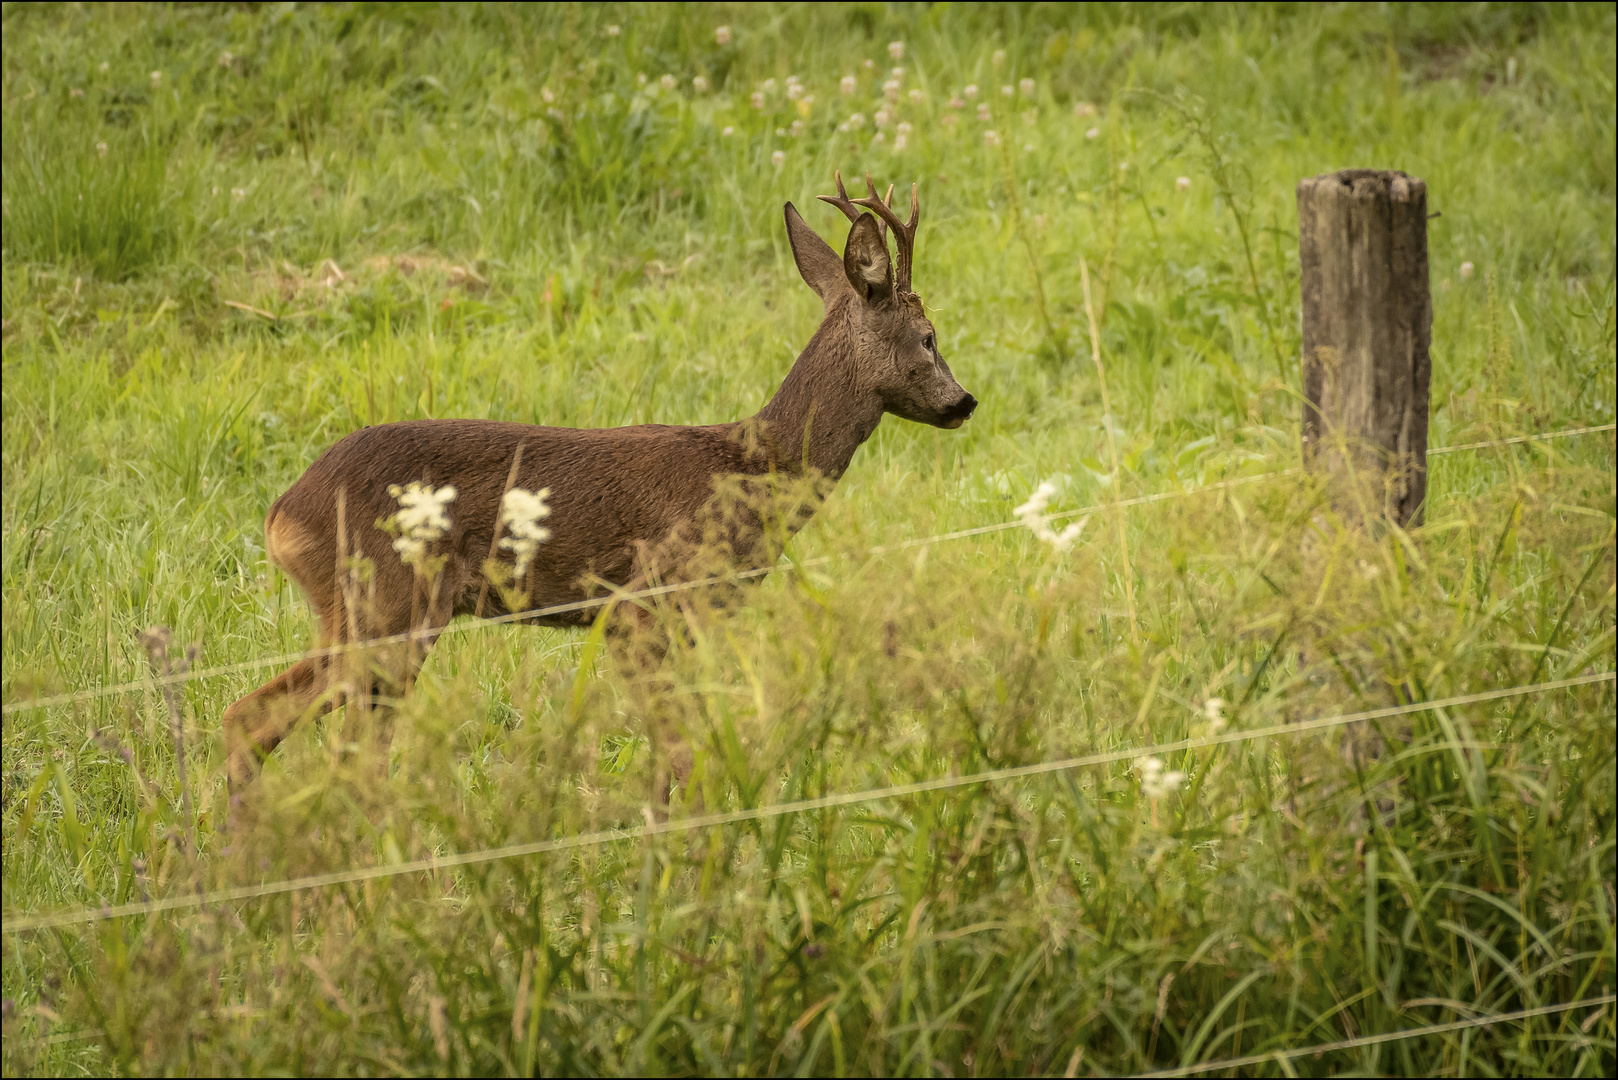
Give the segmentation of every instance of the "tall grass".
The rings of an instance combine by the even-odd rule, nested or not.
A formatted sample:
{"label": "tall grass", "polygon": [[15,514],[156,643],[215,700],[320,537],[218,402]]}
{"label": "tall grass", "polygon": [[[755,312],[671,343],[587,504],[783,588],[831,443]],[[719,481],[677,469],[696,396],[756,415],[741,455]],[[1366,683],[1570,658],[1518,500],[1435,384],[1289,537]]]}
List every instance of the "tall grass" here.
{"label": "tall grass", "polygon": [[[3,937],[6,1072],[196,1072],[1100,1074],[1190,1064],[1600,996],[1613,986],[1615,797],[1611,682],[1165,756],[1155,774],[1136,752],[1182,738],[1456,696],[1614,668],[1613,443],[1610,434],[1434,457],[1426,526],[1372,538],[1334,516],[1334,492],[1298,475],[1129,509],[1060,554],[1020,531],[899,549],[897,542],[1003,520],[1048,478],[1061,511],[1294,465],[1297,413],[1296,178],[1350,164],[1406,168],[1433,192],[1435,445],[1611,421],[1614,392],[1614,25],[1611,9],[1480,5],[1368,8],[836,6],[5,8],[3,15],[3,684],[6,701],[141,678],[150,666],[139,632],[160,624],[212,666],[307,646],[307,611],[262,555],[262,512],[326,444],[361,425],[437,414],[583,426],[733,420],[757,411],[813,328],[819,306],[793,270],[778,216],[789,198],[830,238],[836,215],[813,209],[833,170],[922,185],[917,277],[953,368],[985,405],[960,433],[886,422],[775,574],[739,609],[659,608],[679,644],[647,688],[566,633],[492,628],[446,638],[399,712],[390,757],[350,752],[343,717],[301,727],[234,811],[224,788],[218,715],[265,671],[187,683],[172,706],[158,691],[8,714],[3,745],[6,914],[90,907],[641,825],[651,769],[646,702],[689,740],[696,762],[675,818],[1117,750],[1116,763],[549,854]],[[1616,1024],[1611,1005],[1294,1060],[1296,1072],[1611,1074]],[[1111,417],[1090,359],[1080,261],[1092,271]],[[881,142],[874,122],[892,66],[906,69]]]}

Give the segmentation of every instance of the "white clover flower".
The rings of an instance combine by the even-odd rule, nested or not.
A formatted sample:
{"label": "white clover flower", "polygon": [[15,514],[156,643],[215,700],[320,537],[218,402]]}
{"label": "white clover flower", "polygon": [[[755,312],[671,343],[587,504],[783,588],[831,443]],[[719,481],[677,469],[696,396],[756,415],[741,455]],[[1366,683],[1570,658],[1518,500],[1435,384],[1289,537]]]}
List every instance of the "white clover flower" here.
{"label": "white clover flower", "polygon": [[1191,185],[1191,181],[1189,177],[1181,176],[1176,179],[1175,185],[1178,191],[1183,192],[1187,191]]}
{"label": "white clover flower", "polygon": [[105,158],[108,151],[108,144],[104,141],[99,141],[94,145],[99,158]]}
{"label": "white clover flower", "polygon": [[[1066,551],[1081,536],[1090,518],[1085,517],[1068,525],[1059,533],[1052,529],[1045,512],[1050,500],[1057,492],[1056,485],[1049,481],[1041,483],[1026,503],[1015,508],[1012,512],[1041,541],[1049,544],[1058,552]],[[991,146],[999,144],[997,135],[993,130],[985,132],[985,142]]]}
{"label": "white clover flower", "polygon": [[779,126],[775,130],[775,136],[783,138],[787,136],[787,128]]}
{"label": "white clover flower", "polygon": [[883,87],[884,96],[891,101],[897,101],[899,96],[900,84],[898,80],[890,79],[884,82]]}
{"label": "white clover flower", "polygon": [[912,124],[906,121],[901,121],[896,127],[897,134],[904,135],[910,133],[913,129]]}
{"label": "white clover flower", "polygon": [[902,66],[895,66],[890,71],[890,77],[902,80],[907,70]]}
{"label": "white clover flower", "polygon": [[734,133],[734,128],[728,125],[723,127],[720,133],[722,137],[731,137]]}
{"label": "white clover flower", "polygon": [[941,122],[947,127],[952,128],[956,126],[958,122],[958,118],[954,113],[950,113],[943,116]]}
{"label": "white clover flower", "polygon": [[1020,93],[1025,96],[1031,96],[1035,93],[1036,85],[1035,81],[1031,78],[1022,78],[1018,84]]}
{"label": "white clover flower", "polygon": [[1086,131],[1085,135],[1086,139],[1094,140],[1099,136],[1100,132],[1099,128],[1092,127]]}
{"label": "white clover flower", "polygon": [[605,27],[605,35],[609,37],[617,37],[621,32],[621,27],[616,24],[610,24]]}
{"label": "white clover flower", "polygon": [[230,51],[226,50],[221,53],[218,59],[218,66],[229,68],[234,62],[236,58]]}
{"label": "white clover flower", "polygon": [[918,88],[914,88],[909,91],[907,96],[912,103],[920,104],[924,99],[924,91]]}
{"label": "white clover flower", "polygon": [[793,137],[801,135],[803,128],[803,124],[801,120],[794,120],[788,130],[788,134]]}
{"label": "white clover flower", "polygon": [[960,96],[952,95],[948,103],[949,108],[954,109],[964,108],[965,102]]}
{"label": "white clover flower", "polygon": [[777,85],[775,78],[768,78],[761,84],[761,88],[765,93],[770,93],[774,91]]}
{"label": "white clover flower", "polygon": [[878,131],[873,139],[873,143],[884,143],[886,140],[886,136],[884,132]]}
{"label": "white clover flower", "polygon": [[399,502],[400,508],[391,519],[399,532],[392,546],[406,564],[420,567],[425,556],[427,545],[439,539],[450,528],[451,522],[444,509],[456,496],[456,490],[451,484],[435,489],[418,481],[413,481],[402,487],[396,484],[388,487],[388,494]]}
{"label": "white clover flower", "polygon": [[110,70],[110,62],[104,61],[98,65],[98,71],[105,73]]}
{"label": "white clover flower", "polygon": [[160,70],[153,70],[150,74],[151,85],[155,88],[159,87],[162,81],[163,75]]}
{"label": "white clover flower", "polygon": [[901,133],[896,135],[893,145],[894,152],[899,152],[905,150],[908,144],[908,140],[906,135]]}
{"label": "white clover flower", "polygon": [[763,92],[759,91],[751,92],[750,101],[752,107],[757,110],[762,110],[765,103],[765,96]]}
{"label": "white clover flower", "polygon": [[992,63],[997,67],[1003,65],[1006,59],[1006,52],[1002,49],[996,49],[992,55]]}
{"label": "white clover flower", "polygon": [[862,66],[864,70],[871,71],[875,69],[876,65],[875,60],[867,59],[863,61]]}
{"label": "white clover flower", "polygon": [[699,94],[704,94],[708,92],[709,88],[709,82],[704,76],[698,75],[693,78],[692,82],[694,91]]}
{"label": "white clover flower", "polygon": [[555,101],[555,93],[548,87],[541,88],[541,96],[543,103],[550,104]]}
{"label": "white clover flower", "polygon": [[989,106],[985,103],[978,106],[977,115],[977,119],[982,122],[989,122],[992,118],[992,114]]}
{"label": "white clover flower", "polygon": [[789,81],[786,86],[788,99],[795,101],[803,95],[804,91],[804,87],[799,83],[795,81]]}
{"label": "white clover flower", "polygon": [[1001,90],[1002,96],[1009,98],[1014,96],[1016,92],[1015,88],[1010,85],[1002,85]]}
{"label": "white clover flower", "polygon": [[853,130],[859,130],[864,126],[866,118],[862,113],[856,112],[850,116],[847,122],[848,127]]}
{"label": "white clover flower", "polygon": [[660,84],[665,91],[671,91],[675,89],[677,85],[677,79],[671,74],[666,74],[660,78]]}
{"label": "white clover flower", "polygon": [[239,201],[245,198],[247,192],[245,188],[239,187],[233,187],[231,190],[231,195],[234,200]]}
{"label": "white clover flower", "polygon": [[893,41],[888,44],[887,50],[891,58],[895,60],[902,59],[905,51],[905,44],[901,41]]}
{"label": "white clover flower", "polygon": [[545,501],[551,491],[547,487],[535,492],[513,487],[502,499],[501,524],[509,529],[511,535],[501,539],[498,546],[513,552],[515,559],[515,576],[520,580],[526,573],[539,544],[551,538],[551,530],[537,523],[550,516],[551,512]]}
{"label": "white clover flower", "polygon": [[773,167],[779,169],[784,165],[785,155],[782,150],[775,150],[771,156],[771,162]]}
{"label": "white clover flower", "polygon": [[1459,274],[1464,279],[1468,279],[1472,277],[1474,273],[1474,264],[1469,261],[1464,261],[1459,268]]}
{"label": "white clover flower", "polygon": [[969,100],[975,99],[979,93],[979,88],[974,84],[969,84],[963,90],[964,97]]}
{"label": "white clover flower", "polygon": [[638,87],[644,87],[647,83],[648,79],[644,72],[638,72],[636,75],[636,83]]}
{"label": "white clover flower", "polygon": [[1075,104],[1074,109],[1075,116],[1082,117],[1088,117],[1096,115],[1096,107],[1093,103],[1082,101]]}
{"label": "white clover flower", "polygon": [[730,44],[732,40],[732,33],[731,28],[727,25],[721,25],[715,28],[715,39],[717,44],[721,46],[725,46]]}
{"label": "white clover flower", "polygon": [[874,115],[874,122],[878,128],[884,128],[889,122],[892,116],[886,108],[877,111]]}
{"label": "white clover flower", "polygon": [[840,91],[845,95],[850,95],[854,94],[857,88],[857,81],[854,75],[846,75],[840,79]]}

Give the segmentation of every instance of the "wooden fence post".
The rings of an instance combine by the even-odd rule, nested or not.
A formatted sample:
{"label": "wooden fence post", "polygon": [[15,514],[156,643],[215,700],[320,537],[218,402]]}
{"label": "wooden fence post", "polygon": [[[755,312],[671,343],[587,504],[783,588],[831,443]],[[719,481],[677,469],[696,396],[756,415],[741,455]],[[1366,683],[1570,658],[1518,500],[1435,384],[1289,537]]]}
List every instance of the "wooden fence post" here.
{"label": "wooden fence post", "polygon": [[1431,308],[1427,246],[1426,188],[1423,181],[1401,172],[1353,169],[1300,180],[1297,189],[1301,275],[1304,457],[1313,467],[1348,473],[1362,484],[1379,479],[1381,506],[1367,510],[1403,525],[1420,524],[1427,486],[1426,457],[1429,408]]}

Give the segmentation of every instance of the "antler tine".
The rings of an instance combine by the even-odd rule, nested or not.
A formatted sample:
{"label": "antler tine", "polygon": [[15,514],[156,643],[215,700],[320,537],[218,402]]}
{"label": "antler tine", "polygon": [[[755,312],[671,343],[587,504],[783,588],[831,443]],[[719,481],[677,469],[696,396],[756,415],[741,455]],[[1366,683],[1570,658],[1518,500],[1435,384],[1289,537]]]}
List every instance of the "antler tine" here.
{"label": "antler tine", "polygon": [[[872,195],[868,197],[851,201],[857,206],[863,206],[871,209],[893,229],[898,249],[898,262],[896,278],[896,286],[899,292],[911,292],[915,234],[919,224],[919,199],[916,184],[912,185],[910,218],[902,224],[890,204],[876,197],[876,187],[867,173],[867,183]],[[889,202],[893,188],[889,188]]]}
{"label": "antler tine", "polygon": [[[840,209],[851,222],[857,221],[861,213],[861,209],[848,195],[840,174],[840,170],[836,170],[834,176],[838,192],[836,196],[821,195],[815,196],[820,200],[828,203]],[[885,238],[887,230],[886,224],[878,218],[878,223],[881,229],[881,235]]]}

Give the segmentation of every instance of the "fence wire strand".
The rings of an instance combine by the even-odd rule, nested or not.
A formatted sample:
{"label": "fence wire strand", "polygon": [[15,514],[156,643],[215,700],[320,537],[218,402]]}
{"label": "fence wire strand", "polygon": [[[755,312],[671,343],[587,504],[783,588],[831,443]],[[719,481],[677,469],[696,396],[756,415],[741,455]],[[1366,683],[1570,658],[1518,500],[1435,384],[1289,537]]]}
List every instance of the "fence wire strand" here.
{"label": "fence wire strand", "polygon": [[1378,1034],[1368,1035],[1292,1049],[1283,1049],[1185,1066],[1134,1074],[1138,1077],[1178,1077],[1269,1063],[1282,1064],[1296,1058],[1377,1045],[1414,1038],[1482,1027],[1571,1011],[1581,1008],[1611,1005],[1618,1000],[1618,994],[1610,993],[1573,1002],[1540,1006],[1492,1016],[1483,1016]]}
{"label": "fence wire strand", "polygon": [[[431,641],[444,636],[586,610],[598,609],[613,603],[639,601],[680,592],[744,581],[778,572],[816,568],[850,556],[825,556],[748,570],[692,582],[674,583],[636,591],[619,591],[599,597],[352,642],[306,650],[70,692],[7,702],[0,706],[0,716],[28,710],[74,704],[258,670],[414,641]],[[1192,489],[1151,494],[1046,515],[1051,520],[1077,519],[1102,513],[1115,507],[1128,508],[1240,487],[1300,473],[1303,469],[1296,467],[1217,482]],[[895,553],[955,540],[1026,528],[1020,519],[870,547],[861,554],[867,557]],[[1618,429],[1618,422],[1594,426],[1429,449],[1427,456],[1583,435]]]}
{"label": "fence wire strand", "polygon": [[958,776],[943,776],[910,783],[642,825],[426,858],[381,866],[356,868],[140,902],[5,917],[5,933],[16,933],[202,907],[324,887],[462,867],[593,846],[616,841],[649,838],[962,787],[1022,778],[1135,759],[1276,737],[1294,736],[1354,723],[1613,681],[1618,671],[1608,671],[1570,678],[1316,719],[1183,739],[1139,748],[1130,748]]}

